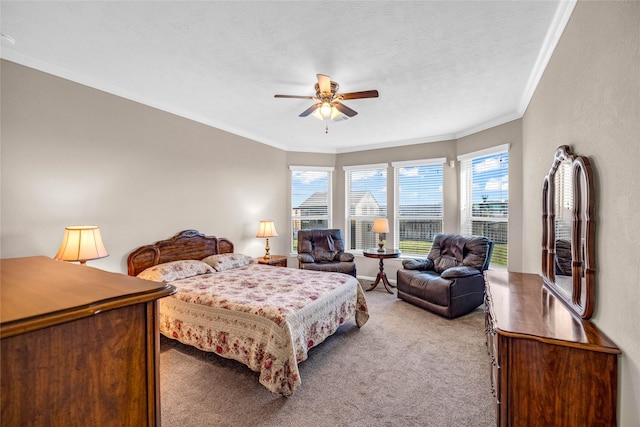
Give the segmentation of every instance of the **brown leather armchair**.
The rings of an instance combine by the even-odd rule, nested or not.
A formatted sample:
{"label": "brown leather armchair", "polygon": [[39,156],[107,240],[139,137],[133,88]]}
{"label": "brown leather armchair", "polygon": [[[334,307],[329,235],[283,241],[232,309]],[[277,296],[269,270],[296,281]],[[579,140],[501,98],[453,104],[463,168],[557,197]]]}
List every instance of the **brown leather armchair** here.
{"label": "brown leather armchair", "polygon": [[463,236],[455,234],[439,234],[434,237],[433,245],[426,259],[412,259],[403,261],[403,269],[399,269],[397,273],[397,297],[406,301],[448,318],[459,317],[472,311],[484,302],[485,281],[483,273],[489,266],[494,243],[483,236]]}
{"label": "brown leather armchair", "polygon": [[356,267],[353,254],[344,252],[344,240],[340,229],[307,229],[298,231],[298,264],[300,269],[345,273],[356,277]]}

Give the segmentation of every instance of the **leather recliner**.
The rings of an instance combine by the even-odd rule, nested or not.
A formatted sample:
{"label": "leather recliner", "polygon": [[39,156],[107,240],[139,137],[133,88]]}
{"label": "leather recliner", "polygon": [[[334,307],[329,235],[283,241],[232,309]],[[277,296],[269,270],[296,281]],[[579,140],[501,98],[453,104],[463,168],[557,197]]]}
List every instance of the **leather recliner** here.
{"label": "leather recliner", "polygon": [[349,274],[356,277],[356,267],[353,254],[344,252],[344,240],[340,229],[307,229],[298,231],[298,260],[299,268],[319,271],[338,272]]}
{"label": "leather recliner", "polygon": [[485,281],[483,273],[489,266],[494,243],[483,236],[463,236],[455,234],[439,234],[434,237],[433,245],[426,259],[411,259],[403,261],[403,268],[397,271],[397,296],[401,299],[450,319],[464,315],[472,311],[484,302]]}

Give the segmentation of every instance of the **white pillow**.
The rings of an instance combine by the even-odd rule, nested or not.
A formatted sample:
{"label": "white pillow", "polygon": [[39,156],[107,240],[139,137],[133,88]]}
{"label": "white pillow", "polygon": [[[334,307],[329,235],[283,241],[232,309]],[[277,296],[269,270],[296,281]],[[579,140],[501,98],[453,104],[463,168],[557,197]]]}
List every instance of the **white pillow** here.
{"label": "white pillow", "polygon": [[238,253],[228,253],[226,254],[222,254],[212,255],[205,258],[202,261],[213,267],[216,271],[220,272],[226,270],[242,267],[247,265],[256,263],[257,262],[254,258]]}
{"label": "white pillow", "polygon": [[156,265],[146,269],[137,275],[138,278],[165,283],[187,278],[190,277],[215,272],[211,266],[201,261],[195,260],[180,260]]}

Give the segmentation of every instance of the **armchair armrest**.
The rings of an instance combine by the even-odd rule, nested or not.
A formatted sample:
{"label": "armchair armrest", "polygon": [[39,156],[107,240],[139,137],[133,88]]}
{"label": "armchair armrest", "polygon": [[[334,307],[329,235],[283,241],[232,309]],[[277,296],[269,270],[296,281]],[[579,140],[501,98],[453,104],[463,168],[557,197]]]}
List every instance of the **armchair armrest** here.
{"label": "armchair armrest", "polygon": [[341,253],[336,254],[335,258],[333,258],[337,261],[344,262],[350,262],[354,260],[354,255],[350,253],[343,252],[339,252]]}
{"label": "armchair armrest", "polygon": [[402,261],[403,268],[409,270],[415,270],[426,271],[434,269],[434,264],[432,260],[428,258],[424,259],[407,259]]}
{"label": "armchair armrest", "polygon": [[299,253],[297,259],[298,257],[299,262],[306,263],[313,263],[315,262],[315,258],[310,254],[306,253]]}
{"label": "armchair armrest", "polygon": [[459,266],[453,267],[447,269],[441,273],[441,278],[452,279],[471,276],[479,274],[483,274],[478,269],[470,267],[464,266]]}

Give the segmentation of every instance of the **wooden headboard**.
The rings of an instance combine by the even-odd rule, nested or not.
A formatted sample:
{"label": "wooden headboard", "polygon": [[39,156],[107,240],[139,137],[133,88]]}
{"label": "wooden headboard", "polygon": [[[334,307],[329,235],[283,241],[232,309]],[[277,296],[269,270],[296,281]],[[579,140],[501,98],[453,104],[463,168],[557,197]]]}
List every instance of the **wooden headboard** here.
{"label": "wooden headboard", "polygon": [[196,230],[185,230],[168,239],[159,241],[152,244],[140,247],[130,253],[127,260],[128,275],[135,276],[147,268],[163,263],[180,260],[191,259],[200,260],[207,256],[217,254],[234,253],[234,246],[232,242],[225,238],[218,238],[214,236],[206,236]]}

